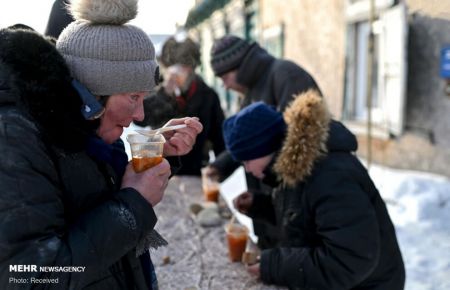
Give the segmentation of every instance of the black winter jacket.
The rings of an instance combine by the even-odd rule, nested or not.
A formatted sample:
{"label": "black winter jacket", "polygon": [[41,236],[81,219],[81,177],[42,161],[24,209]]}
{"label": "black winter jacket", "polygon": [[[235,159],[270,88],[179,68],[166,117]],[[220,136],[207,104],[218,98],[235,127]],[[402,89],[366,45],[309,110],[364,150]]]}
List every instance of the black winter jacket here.
{"label": "black winter jacket", "polygon": [[[81,100],[70,84],[70,75],[62,57],[53,45],[34,32],[0,30],[0,70],[11,77],[7,87],[11,90],[0,92],[0,149],[3,157],[0,163],[0,283],[2,289],[25,289],[34,288],[59,289],[148,289],[140,261],[137,257],[135,249],[153,228],[157,220],[152,207],[138,192],[130,188],[120,189],[120,179],[108,164],[97,161],[87,154],[85,148],[88,137],[98,125],[92,121],[85,121],[80,114]],[[84,272],[46,272],[40,270],[40,266],[85,266]],[[16,265],[36,265],[38,271],[15,272],[10,269]],[[44,279],[58,279],[42,284],[33,284],[33,278]],[[10,278],[27,279],[25,283],[10,282]]]}
{"label": "black winter jacket", "polygon": [[[258,206],[251,209],[249,215],[256,219],[263,219],[276,225],[279,230],[279,241],[277,247],[262,251],[260,266],[261,277],[264,282],[287,286],[291,289],[321,289],[325,290],[344,289],[398,290],[403,289],[405,276],[404,267],[394,228],[383,201],[365,169],[352,153],[357,149],[356,138],[342,124],[335,121],[330,121],[320,97],[311,91],[297,98],[284,114],[288,127],[288,132],[282,149],[277,158],[273,168],[281,183],[273,190],[272,199],[256,199],[254,204]],[[274,179],[267,173],[266,181],[273,184]],[[256,209],[266,208],[264,213]]]}
{"label": "black winter jacket", "polygon": [[312,89],[320,92],[318,85],[310,74],[301,67],[291,61],[281,59],[277,59],[272,56],[265,50],[255,43],[254,43],[239,67],[237,75],[237,82],[245,86],[248,90],[245,95],[242,103],[242,107],[246,106],[256,101],[262,101],[267,104],[275,106],[282,113],[292,100],[294,96]]}

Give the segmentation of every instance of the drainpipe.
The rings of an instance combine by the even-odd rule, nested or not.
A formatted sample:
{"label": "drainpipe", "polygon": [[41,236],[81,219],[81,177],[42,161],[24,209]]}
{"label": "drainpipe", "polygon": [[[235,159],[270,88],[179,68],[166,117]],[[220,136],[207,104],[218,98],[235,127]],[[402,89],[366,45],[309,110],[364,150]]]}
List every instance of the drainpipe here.
{"label": "drainpipe", "polygon": [[368,50],[367,73],[367,87],[366,91],[367,109],[368,114],[367,117],[367,169],[371,169],[370,168],[372,161],[372,111],[371,113],[372,105],[372,93],[373,73],[374,51],[374,40],[373,25],[375,18],[375,0],[370,0],[369,29]]}

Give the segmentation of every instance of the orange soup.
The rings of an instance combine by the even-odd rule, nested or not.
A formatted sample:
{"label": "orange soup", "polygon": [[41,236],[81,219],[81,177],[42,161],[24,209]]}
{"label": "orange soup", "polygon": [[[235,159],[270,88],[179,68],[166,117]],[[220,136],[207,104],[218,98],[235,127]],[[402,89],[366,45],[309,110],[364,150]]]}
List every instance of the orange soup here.
{"label": "orange soup", "polygon": [[133,157],[132,160],[133,167],[136,173],[137,172],[141,172],[154,166],[162,162],[163,157],[161,156],[154,156],[152,157]]}
{"label": "orange soup", "polygon": [[217,188],[204,188],[204,196],[206,201],[218,202],[219,194],[219,189]]}
{"label": "orange soup", "polygon": [[232,262],[241,261],[243,253],[244,253],[246,247],[247,239],[247,231],[241,228],[233,227],[233,228],[227,231],[227,237],[229,252],[229,257]]}

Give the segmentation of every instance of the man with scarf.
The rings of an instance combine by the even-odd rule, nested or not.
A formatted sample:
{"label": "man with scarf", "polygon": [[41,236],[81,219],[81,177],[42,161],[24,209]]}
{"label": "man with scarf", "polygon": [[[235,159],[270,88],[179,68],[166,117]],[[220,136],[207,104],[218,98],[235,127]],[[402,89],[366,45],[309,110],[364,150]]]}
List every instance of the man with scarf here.
{"label": "man with scarf", "polygon": [[195,71],[196,67],[200,64],[200,53],[198,45],[188,37],[180,41],[171,36],[163,45],[159,61],[162,66],[163,83],[158,91],[144,100],[145,117],[143,121],[134,123],[141,126],[159,127],[165,123],[171,118],[190,116],[198,117],[203,126],[203,130],[198,136],[195,144],[191,152],[180,157],[182,165],[176,175],[191,175],[200,176],[201,168],[209,162],[209,149],[217,156],[225,149],[222,134],[222,124],[224,117],[219,98],[216,92],[206,84],[203,80]]}

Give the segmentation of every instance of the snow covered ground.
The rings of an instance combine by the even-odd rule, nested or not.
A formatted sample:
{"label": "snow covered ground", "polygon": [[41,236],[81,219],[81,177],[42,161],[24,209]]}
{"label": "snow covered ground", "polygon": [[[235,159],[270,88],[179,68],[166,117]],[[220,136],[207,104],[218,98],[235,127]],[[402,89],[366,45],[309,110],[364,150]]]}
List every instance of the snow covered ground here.
{"label": "snow covered ground", "polygon": [[399,242],[406,268],[406,290],[437,290],[450,289],[450,179],[426,173],[398,170],[372,165],[369,172],[376,185],[386,202],[391,218],[395,225]]}

